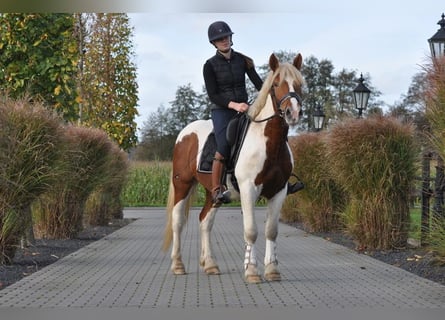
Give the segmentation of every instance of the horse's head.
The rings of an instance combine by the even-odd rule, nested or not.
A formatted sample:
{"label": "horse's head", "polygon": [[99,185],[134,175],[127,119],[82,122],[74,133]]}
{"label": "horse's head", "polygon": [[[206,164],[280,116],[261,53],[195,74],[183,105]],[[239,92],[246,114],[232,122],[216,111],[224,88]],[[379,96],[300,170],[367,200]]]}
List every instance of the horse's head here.
{"label": "horse's head", "polygon": [[302,57],[299,53],[294,59],[293,64],[287,63],[280,63],[275,55],[271,54],[269,61],[269,64],[274,76],[270,92],[273,102],[275,110],[278,114],[284,118],[288,125],[292,126],[296,125],[299,120],[299,118],[302,114],[302,101],[301,97],[304,81],[300,71],[302,64]]}

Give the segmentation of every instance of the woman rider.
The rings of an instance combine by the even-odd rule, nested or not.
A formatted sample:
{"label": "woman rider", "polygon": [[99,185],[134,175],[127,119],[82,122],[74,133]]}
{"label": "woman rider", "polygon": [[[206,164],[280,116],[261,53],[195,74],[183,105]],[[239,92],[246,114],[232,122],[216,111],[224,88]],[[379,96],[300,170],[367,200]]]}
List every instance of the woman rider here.
{"label": "woman rider", "polygon": [[216,21],[209,26],[208,31],[208,38],[210,43],[214,45],[217,50],[215,55],[206,61],[203,68],[203,74],[207,93],[211,102],[211,116],[214,128],[217,147],[212,166],[212,192],[214,204],[218,204],[230,202],[230,194],[224,192],[226,188],[221,182],[224,169],[225,161],[229,156],[231,150],[226,138],[226,131],[228,123],[239,112],[246,112],[249,106],[247,103],[248,97],[246,86],[245,75],[247,74],[257,90],[260,90],[263,82],[256,71],[254,65],[253,60],[232,49],[232,35],[234,34],[228,24],[223,21]]}
{"label": "woman rider", "polygon": [[[208,38],[210,43],[214,45],[217,50],[215,55],[206,61],[203,68],[203,74],[207,93],[211,102],[211,114],[217,146],[212,165],[212,193],[214,205],[230,202],[230,193],[226,191],[226,187],[222,184],[222,178],[225,162],[230,153],[230,147],[227,141],[226,135],[226,131],[229,121],[240,112],[244,112],[248,110],[249,105],[247,104],[248,98],[245,79],[246,73],[258,91],[261,89],[263,82],[256,71],[252,59],[232,49],[233,44],[232,39],[233,32],[227,23],[223,21],[216,21],[209,26],[208,31]],[[288,194],[296,192],[303,189],[304,185],[299,181],[293,184],[288,183],[287,192]]]}

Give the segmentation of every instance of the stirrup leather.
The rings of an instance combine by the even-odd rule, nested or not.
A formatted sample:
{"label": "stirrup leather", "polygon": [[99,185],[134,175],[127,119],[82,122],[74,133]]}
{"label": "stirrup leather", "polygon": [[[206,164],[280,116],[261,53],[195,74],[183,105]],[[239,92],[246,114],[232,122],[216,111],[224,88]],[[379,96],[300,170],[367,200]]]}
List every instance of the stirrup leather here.
{"label": "stirrup leather", "polygon": [[231,195],[230,191],[226,189],[226,188],[222,186],[218,186],[212,190],[213,202],[215,205],[222,204],[230,203],[231,201],[230,197]]}

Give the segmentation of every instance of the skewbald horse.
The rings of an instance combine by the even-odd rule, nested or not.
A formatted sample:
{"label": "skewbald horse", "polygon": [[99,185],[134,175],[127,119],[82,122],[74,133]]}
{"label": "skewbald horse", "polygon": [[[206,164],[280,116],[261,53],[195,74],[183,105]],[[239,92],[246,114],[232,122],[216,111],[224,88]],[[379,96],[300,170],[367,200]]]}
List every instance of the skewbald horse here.
{"label": "skewbald horse", "polygon": [[[300,71],[302,63],[302,57],[299,53],[292,63],[280,63],[273,53],[269,60],[270,71],[256,99],[247,112],[251,121],[234,170],[240,192],[236,192],[228,179],[228,186],[233,198],[240,198],[242,208],[245,246],[244,272],[245,280],[250,283],[260,283],[262,279],[258,271],[255,244],[258,234],[254,210],[256,201],[261,197],[267,199],[267,216],[265,228],[266,245],[264,261],[264,280],[269,281],[280,281],[281,277],[278,267],[276,248],[280,210],[287,194],[287,183],[293,169],[293,157],[287,141],[289,125],[293,126],[298,122],[302,106],[301,101],[302,86],[304,81]],[[218,207],[213,206],[211,191],[211,174],[198,172],[199,157],[208,136],[213,129],[211,120],[197,120],[186,126],[177,137],[173,155],[173,165],[167,207],[167,223],[165,231],[163,248],[166,252],[172,243],[171,260],[171,271],[178,276],[186,273],[181,254],[181,232],[188,216],[192,197],[199,182],[206,188],[206,201],[199,215],[201,242],[200,265],[207,274],[221,274],[212,252],[210,235]]]}

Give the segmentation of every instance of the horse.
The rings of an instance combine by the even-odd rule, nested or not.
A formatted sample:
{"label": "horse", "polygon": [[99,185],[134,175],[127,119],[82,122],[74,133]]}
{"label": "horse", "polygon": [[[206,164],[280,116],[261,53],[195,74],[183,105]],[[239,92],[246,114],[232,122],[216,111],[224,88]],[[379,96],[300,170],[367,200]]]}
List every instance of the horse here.
{"label": "horse", "polygon": [[[266,246],[264,260],[264,281],[281,281],[281,275],[278,267],[276,239],[277,241],[280,211],[287,194],[287,183],[293,170],[293,156],[287,141],[289,126],[296,125],[301,114],[302,106],[301,96],[304,80],[301,74],[302,58],[301,54],[296,55],[292,63],[280,63],[273,52],[269,59],[270,70],[256,99],[246,113],[251,120],[238,156],[233,172],[238,183],[238,188],[234,188],[228,176],[227,185],[233,199],[239,199],[241,203],[245,246],[244,275],[246,283],[259,283],[263,281],[258,269],[255,244],[258,233],[254,212],[256,201],[261,197],[267,199],[267,215],[265,227]],[[176,275],[186,274],[181,254],[181,232],[189,214],[192,200],[198,183],[205,187],[206,193],[205,202],[199,215],[201,248],[200,255],[200,265],[207,275],[220,275],[220,270],[212,252],[210,235],[219,205],[214,205],[211,192],[211,174],[202,173],[197,170],[200,155],[206,140],[213,129],[212,120],[196,120],[187,125],[177,136],[173,152],[172,170],[167,203],[167,221],[164,234],[163,250],[167,251],[172,245],[171,256],[171,271]]]}

